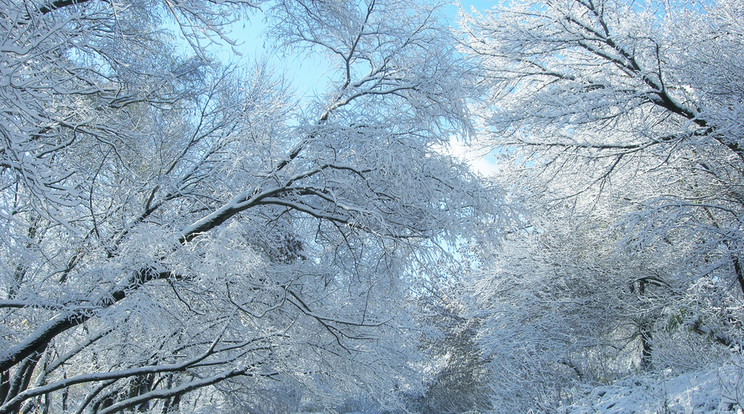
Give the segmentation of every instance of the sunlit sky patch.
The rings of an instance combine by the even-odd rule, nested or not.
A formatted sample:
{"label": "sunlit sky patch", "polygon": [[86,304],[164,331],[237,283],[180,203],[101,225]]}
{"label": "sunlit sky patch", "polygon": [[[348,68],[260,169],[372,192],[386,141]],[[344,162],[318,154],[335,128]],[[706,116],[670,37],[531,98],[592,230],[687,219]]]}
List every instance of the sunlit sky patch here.
{"label": "sunlit sky patch", "polygon": [[[249,20],[243,19],[232,26],[229,36],[237,42],[234,48],[227,47],[218,54],[220,58],[239,64],[248,64],[258,61],[266,61],[275,68],[276,72],[285,74],[299,97],[306,100],[310,99],[323,91],[326,85],[329,66],[321,56],[298,53],[284,57],[279,51],[277,46],[266,36],[267,26],[259,14],[254,14]],[[443,10],[454,28],[457,24],[459,8],[466,11],[487,9],[493,4],[493,0],[463,0],[454,2]],[[234,51],[238,51],[239,55],[235,55]]]}

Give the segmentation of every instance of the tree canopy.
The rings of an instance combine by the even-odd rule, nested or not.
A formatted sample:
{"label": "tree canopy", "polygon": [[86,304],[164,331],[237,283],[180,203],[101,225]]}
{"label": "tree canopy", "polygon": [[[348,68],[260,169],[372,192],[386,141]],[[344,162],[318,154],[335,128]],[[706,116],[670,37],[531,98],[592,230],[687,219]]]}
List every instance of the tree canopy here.
{"label": "tree canopy", "polygon": [[[741,1],[683,2],[604,0],[498,1],[485,10],[461,10],[459,27],[448,18],[452,6],[444,2],[408,0],[50,1],[0,0],[0,413],[229,412],[580,412],[607,387],[658,382],[674,376],[722,373],[716,402],[699,405],[728,412],[744,406],[741,346],[744,291],[742,218],[744,5]],[[287,60],[305,54],[322,58],[329,71],[312,99],[294,94],[291,73],[281,74],[267,61],[236,64],[217,59],[217,48],[235,45],[230,28],[261,19],[267,23],[266,40]],[[453,151],[454,145],[467,148],[464,159],[490,152],[492,175],[478,173]]]}

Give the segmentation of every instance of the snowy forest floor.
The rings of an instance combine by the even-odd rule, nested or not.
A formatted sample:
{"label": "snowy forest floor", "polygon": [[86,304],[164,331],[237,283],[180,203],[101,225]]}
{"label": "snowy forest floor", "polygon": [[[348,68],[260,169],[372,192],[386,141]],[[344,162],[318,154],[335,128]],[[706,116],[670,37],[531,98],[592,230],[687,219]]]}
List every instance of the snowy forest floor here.
{"label": "snowy forest floor", "polygon": [[734,356],[730,362],[722,366],[715,366],[707,369],[675,374],[669,372],[651,376],[639,376],[623,380],[613,385],[596,387],[585,397],[568,407],[563,412],[576,414],[583,413],[724,413],[733,412],[739,414],[744,413],[744,368],[742,356]]}

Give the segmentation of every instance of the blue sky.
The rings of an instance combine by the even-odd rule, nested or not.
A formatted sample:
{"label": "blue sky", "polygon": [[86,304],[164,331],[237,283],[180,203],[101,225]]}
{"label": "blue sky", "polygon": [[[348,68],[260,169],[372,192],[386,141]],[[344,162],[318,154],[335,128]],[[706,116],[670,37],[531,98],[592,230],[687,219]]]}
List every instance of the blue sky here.
{"label": "blue sky", "polygon": [[[243,20],[234,26],[230,36],[238,41],[236,49],[241,54],[237,58],[228,48],[221,54],[227,60],[249,63],[259,60],[267,59],[280,72],[286,73],[298,95],[307,99],[324,90],[325,83],[324,76],[328,69],[322,58],[315,56],[308,56],[296,55],[283,58],[278,56],[270,40],[265,38],[264,33],[266,27],[260,15],[254,15],[249,21]],[[467,12],[472,8],[482,10],[490,7],[492,0],[461,0],[454,5],[447,8],[446,13],[455,26],[458,10],[457,3]]]}

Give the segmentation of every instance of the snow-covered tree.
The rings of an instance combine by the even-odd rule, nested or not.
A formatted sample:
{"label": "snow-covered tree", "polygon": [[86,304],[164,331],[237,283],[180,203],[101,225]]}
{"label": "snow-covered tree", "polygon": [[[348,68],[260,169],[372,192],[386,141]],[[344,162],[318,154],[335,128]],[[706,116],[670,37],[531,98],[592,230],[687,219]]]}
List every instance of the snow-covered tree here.
{"label": "snow-covered tree", "polygon": [[541,411],[571,399],[582,387],[613,379],[637,369],[693,369],[720,356],[719,351],[741,346],[744,281],[741,263],[744,202],[741,197],[744,145],[742,82],[744,31],[741,1],[693,2],[635,2],[616,0],[503,1],[485,13],[465,16],[463,49],[479,63],[487,98],[478,106],[484,149],[496,148],[501,167],[499,179],[525,198],[533,213],[522,214],[530,227],[521,234],[514,234],[474,289],[484,321],[481,338],[493,362],[506,374],[496,379],[495,390],[502,391],[509,409],[535,403]]}
{"label": "snow-covered tree", "polygon": [[577,173],[583,177],[566,183],[565,196],[576,194],[591,186],[601,189],[608,184],[625,185],[635,174],[644,176],[648,188],[636,188],[632,199],[642,206],[637,220],[626,223],[636,228],[640,243],[681,231],[706,241],[698,251],[709,262],[706,266],[728,272],[727,282],[734,282],[744,293],[744,278],[739,261],[741,246],[741,170],[744,165],[741,88],[740,77],[744,31],[739,13],[744,6],[741,2],[685,3],[569,0],[540,2],[515,2],[496,7],[482,16],[465,19],[468,51],[479,59],[489,91],[483,123],[492,144],[526,148],[522,161],[536,154],[535,167],[549,169],[567,176]]}
{"label": "snow-covered tree", "polygon": [[[479,319],[465,317],[465,306],[457,301],[461,296],[460,287],[464,284],[451,274],[448,283],[441,283],[433,290],[419,297],[418,302],[421,309],[418,313],[424,327],[421,345],[427,359],[427,370],[431,371],[424,393],[413,397],[408,409],[418,413],[448,413],[487,412],[492,408],[490,403],[491,395],[487,365],[477,339]],[[466,268],[461,268],[462,273],[468,273]]]}
{"label": "snow-covered tree", "polygon": [[[450,138],[469,131],[464,100],[469,78],[433,5],[404,1],[321,2],[292,0],[261,4],[238,1],[56,1],[48,3],[4,0],[0,4],[0,220],[0,412],[79,412],[236,410],[269,412],[308,401],[331,408],[347,395],[362,395],[392,409],[398,393],[413,392],[421,385],[415,362],[419,350],[406,307],[419,274],[448,256],[447,242],[462,243],[490,222],[477,216],[495,212],[493,193],[463,167],[436,150]],[[224,67],[209,59],[209,44],[227,41],[225,26],[253,12],[263,6],[280,44],[325,56],[332,65],[327,92],[309,104],[293,100],[284,81],[261,63],[249,69]]]}
{"label": "snow-covered tree", "polygon": [[478,341],[489,367],[493,406],[497,412],[522,411],[532,409],[540,412],[553,411],[583,395],[585,391],[598,384],[607,384],[624,377],[647,371],[699,369],[726,356],[728,350],[713,339],[692,331],[689,323],[693,308],[701,315],[710,315],[710,311],[689,292],[687,266],[677,258],[678,251],[672,245],[657,245],[643,250],[625,250],[617,248],[624,234],[615,227],[613,209],[621,209],[621,204],[600,203],[590,211],[556,207],[534,206],[524,217],[530,226],[507,237],[502,247],[483,259],[485,264],[463,300],[472,316],[480,320]]}

